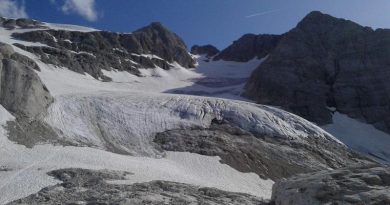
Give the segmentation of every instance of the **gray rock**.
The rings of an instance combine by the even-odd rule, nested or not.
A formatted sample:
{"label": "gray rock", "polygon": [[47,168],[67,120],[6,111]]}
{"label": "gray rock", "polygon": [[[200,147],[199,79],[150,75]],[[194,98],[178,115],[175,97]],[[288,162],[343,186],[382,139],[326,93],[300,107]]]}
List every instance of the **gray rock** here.
{"label": "gray rock", "polygon": [[222,162],[242,172],[253,172],[257,174],[262,178],[275,180],[296,175],[296,174],[337,168],[359,164],[365,164],[370,162],[357,155],[341,144],[323,139],[308,139],[308,142],[299,142],[278,140],[277,138],[268,136],[257,136],[236,127],[226,124],[213,123],[209,129],[199,128],[180,130],[172,130],[157,134],[154,140],[158,148],[169,151],[190,152],[210,156],[220,156]]}
{"label": "gray rock", "polygon": [[15,19],[10,19],[2,17],[0,17],[0,26],[11,30],[16,28],[17,27],[24,29],[35,28],[47,28],[43,23],[35,20],[23,18]]}
{"label": "gray rock", "polygon": [[187,68],[194,68],[195,61],[189,54],[186,46],[183,40],[175,33],[171,32],[160,23],[159,22],[155,22],[150,25],[146,27],[142,28],[138,30],[133,33],[135,37],[140,43],[142,51],[141,53],[149,53],[157,55],[167,61],[170,62],[176,61],[181,65]]}
{"label": "gray rock", "polygon": [[227,192],[212,188],[204,188],[191,185],[164,181],[154,181],[146,183],[139,183],[130,185],[122,184],[108,183],[107,181],[123,180],[129,173],[105,170],[96,171],[80,169],[66,169],[49,172],[49,175],[64,182],[61,184],[45,188],[40,191],[25,198],[9,203],[11,204],[105,204],[136,205],[147,204],[156,205],[167,204],[180,205],[191,204],[214,205],[219,204],[246,205],[264,205],[269,203],[259,198],[246,194]]}
{"label": "gray rock", "polygon": [[15,29],[16,27],[16,20],[14,19],[5,19],[5,21],[4,21],[2,26],[5,28],[10,29]]}
{"label": "gray rock", "polygon": [[390,85],[389,76],[390,60],[387,56],[390,52],[390,30],[378,29],[374,30],[343,19],[339,19],[319,12],[312,12],[301,21],[297,27],[285,34],[267,60],[258,67],[253,73],[245,88],[244,96],[263,104],[268,104],[282,107],[320,125],[332,123],[331,111],[327,107],[334,107],[339,112],[374,125],[380,129],[390,133],[390,111],[388,106],[390,102]]}
{"label": "gray rock", "polygon": [[[177,62],[184,67],[191,68],[195,67],[195,62],[187,51],[187,48],[183,41],[174,33],[167,29],[159,23],[151,23],[153,24],[136,31],[131,34],[124,34],[102,31],[90,32],[86,32],[55,30],[42,30],[20,33],[14,33],[13,37],[24,41],[39,42],[50,46],[51,47],[27,46],[16,44],[18,47],[38,55],[44,63],[67,67],[71,70],[81,73],[85,72],[98,79],[111,80],[102,74],[102,69],[109,70],[114,69],[122,71],[127,71],[136,75],[140,75],[139,68],[154,68],[157,66],[167,70],[171,68],[171,63]],[[149,57],[142,54],[153,55],[157,57]]]}
{"label": "gray rock", "polygon": [[57,133],[46,123],[42,119],[38,118],[34,119],[22,117],[18,117],[15,121],[8,121],[4,127],[8,132],[8,139],[12,141],[25,146],[31,148],[38,144],[43,144],[43,143],[47,144],[67,146],[77,146],[75,143],[69,142],[59,137]]}
{"label": "gray rock", "polygon": [[23,18],[18,18],[20,19],[16,19],[16,25],[20,27],[21,28],[25,29],[34,28],[47,28],[43,23],[35,20]]}
{"label": "gray rock", "polygon": [[35,118],[40,114],[45,112],[46,109],[53,100],[49,92],[46,87],[41,81],[38,76],[34,71],[38,66],[31,60],[26,57],[14,52],[11,46],[4,44],[0,44],[0,61],[1,59],[0,68],[0,104],[17,117]]}
{"label": "gray rock", "polygon": [[261,35],[250,34],[246,34],[236,41],[234,41],[232,45],[221,51],[218,55],[214,57],[214,60],[236,61],[239,62],[246,62],[256,57],[260,59],[265,57],[275,49],[279,42],[282,36],[278,35],[260,34]]}
{"label": "gray rock", "polygon": [[390,204],[390,167],[383,167],[369,166],[367,167],[356,167],[330,171],[324,171],[312,174],[300,175],[284,180],[278,182],[274,185],[272,199],[274,205],[285,205],[298,204],[302,205],[337,204],[343,204],[347,205],[351,204]]}
{"label": "gray rock", "polygon": [[194,45],[191,49],[191,53],[195,55],[206,55],[207,58],[210,58],[216,55],[221,51],[215,47],[211,45],[203,45],[205,46]]}

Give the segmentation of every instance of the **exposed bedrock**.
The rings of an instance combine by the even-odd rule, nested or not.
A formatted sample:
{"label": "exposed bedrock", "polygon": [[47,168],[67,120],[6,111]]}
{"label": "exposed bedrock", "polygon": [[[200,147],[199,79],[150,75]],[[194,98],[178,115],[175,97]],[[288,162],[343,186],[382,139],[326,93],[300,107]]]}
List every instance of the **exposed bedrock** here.
{"label": "exposed bedrock", "polygon": [[53,100],[53,99],[45,85],[42,82],[34,70],[38,70],[39,68],[33,61],[26,57],[14,52],[13,48],[7,44],[0,43],[0,61],[1,59],[0,68],[0,104],[10,112],[19,117],[26,117],[31,119],[36,117],[40,114],[44,112]]}
{"label": "exposed bedrock", "polygon": [[273,188],[273,193],[272,200],[274,205],[290,205],[294,204],[305,205],[334,204],[343,204],[347,205],[364,204],[370,204],[383,205],[390,204],[390,168],[388,167],[365,166],[365,167],[346,168],[332,171],[324,171],[312,174],[299,175],[276,183]]}
{"label": "exposed bedrock", "polygon": [[235,62],[246,62],[255,58],[262,58],[266,57],[269,53],[273,51],[279,42],[282,36],[278,35],[262,34],[257,35],[253,34],[246,34],[236,41],[234,41],[232,45],[221,51],[218,55],[214,57],[214,60],[237,61]]}
{"label": "exposed bedrock", "polygon": [[374,30],[343,19],[339,19],[319,12],[313,12],[308,15],[293,29],[284,35],[277,46],[268,57],[253,73],[245,88],[244,95],[260,103],[273,105],[282,107],[320,125],[332,123],[331,107],[335,108],[338,112],[346,114],[350,117],[359,119],[371,124],[384,131],[390,133],[390,83],[389,79],[390,59],[388,55],[390,51],[390,31],[385,29]]}
{"label": "exposed bedrock", "polygon": [[204,55],[208,58],[210,58],[214,56],[220,52],[221,51],[212,45],[206,45],[200,46],[198,45],[194,45],[191,49],[191,53],[195,55]]}
{"label": "exposed bedrock", "polygon": [[105,31],[84,32],[78,31],[52,30],[39,30],[21,33],[14,33],[13,37],[24,41],[39,42],[48,46],[25,46],[17,43],[16,46],[35,54],[45,63],[66,67],[73,71],[81,73],[85,72],[98,79],[107,80],[111,80],[103,75],[102,69],[107,70],[116,69],[122,71],[126,71],[140,76],[139,68],[154,68],[157,66],[167,70],[174,66],[171,64],[175,62],[186,68],[191,68],[195,67],[195,61],[188,52],[185,44],[182,39],[159,23],[153,23],[150,25],[140,29],[132,33],[117,33]]}
{"label": "exposed bedrock", "polygon": [[19,28],[27,29],[32,28],[45,28],[44,24],[41,22],[35,20],[23,18],[15,19],[10,19],[2,17],[0,17],[0,26],[1,26],[8,29],[14,29],[18,27]]}
{"label": "exposed bedrock", "polygon": [[149,204],[153,205],[162,204],[182,205],[189,204],[200,204],[211,205],[220,204],[243,205],[264,205],[269,203],[259,198],[246,194],[222,191],[214,188],[204,188],[186,184],[164,181],[155,181],[144,183],[138,183],[129,185],[123,184],[117,184],[109,181],[122,180],[132,173],[104,170],[99,171],[79,169],[64,169],[50,172],[49,175],[63,182],[60,184],[42,189],[42,190],[25,198],[9,203],[10,205],[23,204],[85,204],[89,205],[96,204],[125,204],[138,205]]}
{"label": "exposed bedrock", "polygon": [[220,156],[221,162],[227,164],[236,169],[243,172],[253,172],[266,179],[270,178],[274,180],[292,176],[297,174],[337,168],[347,166],[370,163],[351,151],[343,145],[321,138],[313,138],[309,137],[306,142],[291,140],[280,140],[267,136],[258,136],[228,124],[214,122],[210,128],[204,129],[199,128],[176,130],[171,130],[157,134],[154,140],[158,147],[168,151],[190,152],[210,156]]}

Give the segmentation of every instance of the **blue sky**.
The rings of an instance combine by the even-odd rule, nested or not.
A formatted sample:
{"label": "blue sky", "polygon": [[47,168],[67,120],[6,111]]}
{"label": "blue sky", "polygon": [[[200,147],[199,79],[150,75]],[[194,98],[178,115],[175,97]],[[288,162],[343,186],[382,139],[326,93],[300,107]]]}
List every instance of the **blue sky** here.
{"label": "blue sky", "polygon": [[195,44],[212,44],[220,48],[225,47],[245,33],[269,33],[278,34],[286,32],[292,28],[308,13],[313,10],[318,10],[335,16],[349,19],[357,22],[362,25],[377,28],[390,28],[390,0],[0,0],[0,14],[7,16],[21,16],[33,18],[42,21],[90,26],[98,29],[122,32],[128,32],[133,31],[154,21],[162,22],[167,27],[182,37],[189,47]]}

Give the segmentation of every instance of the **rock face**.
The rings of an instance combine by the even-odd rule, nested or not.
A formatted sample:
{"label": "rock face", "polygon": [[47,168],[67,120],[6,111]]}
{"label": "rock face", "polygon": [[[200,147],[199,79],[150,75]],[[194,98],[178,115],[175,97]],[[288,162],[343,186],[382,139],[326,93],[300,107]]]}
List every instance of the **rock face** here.
{"label": "rock face", "polygon": [[298,204],[302,205],[337,204],[343,204],[347,205],[351,204],[390,204],[390,193],[389,189],[390,185],[390,168],[380,167],[362,167],[358,168],[348,168],[332,171],[324,171],[313,174],[299,175],[286,180],[279,181],[274,186],[272,200],[274,205],[285,205]]}
{"label": "rock face", "polygon": [[280,106],[301,116],[311,121],[322,125],[330,123],[332,119],[330,107],[334,107],[338,112],[346,114],[350,117],[360,119],[374,125],[379,129],[390,132],[390,83],[389,79],[390,60],[389,56],[390,50],[390,30],[379,29],[375,31],[371,29],[343,19],[339,19],[319,12],[312,12],[307,16],[293,29],[285,34],[267,60],[260,65],[253,73],[245,88],[244,95],[260,103]]}
{"label": "rock face", "polygon": [[221,162],[226,164],[242,172],[253,172],[265,179],[269,179],[276,180],[292,176],[297,174],[318,171],[331,168],[337,168],[369,162],[359,156],[353,153],[343,145],[323,139],[308,139],[308,143],[295,141],[284,141],[276,139],[272,137],[264,136],[260,137],[228,124],[215,122],[207,129],[198,128],[178,130],[172,130],[157,134],[154,140],[158,147],[168,151],[190,152],[210,156],[219,156],[222,160]]}
{"label": "rock face", "polygon": [[210,58],[216,55],[221,51],[215,47],[211,45],[203,45],[205,46],[194,45],[191,49],[191,53],[195,55],[206,55],[207,58]]}
{"label": "rock face", "polygon": [[146,27],[140,29],[134,32],[134,37],[139,43],[139,53],[150,53],[158,56],[169,62],[177,61],[181,65],[187,68],[194,68],[195,61],[189,54],[186,46],[182,39],[177,35],[175,33],[171,32],[160,23],[155,22],[150,25]]}
{"label": "rock face", "polygon": [[0,104],[9,111],[19,117],[35,118],[39,114],[44,112],[49,105],[53,100],[53,99],[47,89],[38,76],[34,71],[34,69],[39,69],[37,65],[33,61],[26,57],[14,52],[13,48],[11,46],[4,44],[0,44],[0,61],[1,59],[0,68]]}
{"label": "rock face", "polygon": [[32,28],[45,28],[45,26],[40,22],[35,20],[22,18],[18,19],[9,19],[1,17],[0,18],[0,26],[1,26],[8,29],[14,29],[18,27],[21,28],[25,29]]}
{"label": "rock face", "polygon": [[83,73],[85,72],[98,79],[107,80],[111,80],[103,75],[102,69],[108,70],[115,69],[122,71],[127,71],[136,75],[140,75],[138,68],[154,68],[158,66],[164,69],[170,69],[173,62],[178,62],[182,67],[191,68],[195,66],[195,61],[188,52],[186,46],[179,36],[167,29],[159,23],[151,23],[153,24],[136,31],[131,34],[124,34],[102,31],[86,32],[78,31],[60,30],[44,29],[28,32],[18,33],[14,33],[13,37],[21,40],[45,44],[48,46],[26,46],[19,44],[15,45],[39,56],[44,63],[52,64],[66,67],[76,72]]}
{"label": "rock face", "polygon": [[222,51],[216,56],[215,55],[214,60],[236,61],[237,62],[246,62],[256,57],[260,59],[266,57],[278,44],[282,36],[278,35],[260,34],[261,35],[250,34],[246,34],[236,41],[234,41],[232,45]]}
{"label": "rock face", "polygon": [[49,172],[49,175],[54,177],[59,180],[63,181],[63,183],[50,187],[44,188],[38,193],[8,204],[86,204],[90,205],[95,204],[130,204],[135,205],[152,204],[150,205],[165,204],[179,205],[188,204],[200,204],[211,205],[215,204],[250,205],[265,205],[269,203],[259,198],[246,194],[227,192],[212,188],[203,188],[185,184],[163,181],[155,181],[130,185],[122,184],[108,183],[108,181],[125,180],[126,175],[131,175],[131,173],[104,170],[98,171],[79,169],[66,169]]}

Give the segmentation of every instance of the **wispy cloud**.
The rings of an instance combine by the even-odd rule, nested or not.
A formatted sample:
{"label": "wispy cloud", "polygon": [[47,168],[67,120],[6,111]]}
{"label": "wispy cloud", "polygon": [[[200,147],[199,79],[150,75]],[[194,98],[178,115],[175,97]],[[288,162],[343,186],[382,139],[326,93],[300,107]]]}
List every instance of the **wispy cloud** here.
{"label": "wispy cloud", "polygon": [[63,1],[55,0],[50,0],[50,3],[56,6],[64,13],[69,15],[70,14],[75,14],[79,15],[85,19],[89,21],[96,21],[98,18],[98,12],[96,11],[95,4],[95,0],[61,0]]}
{"label": "wispy cloud", "polygon": [[260,16],[261,16],[277,12],[281,10],[282,9],[276,9],[274,10],[265,11],[257,13],[255,13],[244,17],[249,18]]}
{"label": "wispy cloud", "polygon": [[0,16],[2,16],[12,18],[27,18],[28,16],[25,10],[24,2],[23,1],[20,5],[18,1],[14,0],[0,0]]}
{"label": "wispy cloud", "polygon": [[98,18],[97,11],[96,13],[95,6],[95,0],[66,0],[64,5],[61,8],[64,13],[75,13],[85,18],[86,20],[91,21],[96,21]]}

